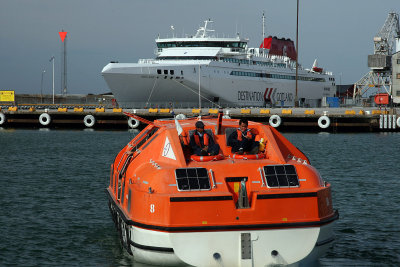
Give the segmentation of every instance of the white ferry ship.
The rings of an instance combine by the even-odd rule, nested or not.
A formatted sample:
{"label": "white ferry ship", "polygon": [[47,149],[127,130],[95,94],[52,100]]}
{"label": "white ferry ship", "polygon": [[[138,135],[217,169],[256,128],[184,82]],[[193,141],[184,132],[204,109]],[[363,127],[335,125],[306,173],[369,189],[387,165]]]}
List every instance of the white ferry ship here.
{"label": "white ferry ship", "polygon": [[[102,75],[121,107],[172,107],[179,108],[198,107],[200,102],[203,107],[267,106],[290,107],[295,105],[296,85],[296,52],[293,41],[289,39],[279,39],[271,36],[264,39],[259,48],[248,48],[248,39],[237,36],[233,38],[220,38],[214,35],[214,30],[210,29],[211,20],[206,20],[204,26],[199,28],[194,36],[163,38],[156,39],[156,59],[141,59],[136,63],[125,63],[111,62],[103,68]],[[336,91],[334,75],[316,66],[315,61],[312,69],[304,69],[298,64],[298,99],[301,106],[312,107],[319,106],[324,97],[333,97]]]}

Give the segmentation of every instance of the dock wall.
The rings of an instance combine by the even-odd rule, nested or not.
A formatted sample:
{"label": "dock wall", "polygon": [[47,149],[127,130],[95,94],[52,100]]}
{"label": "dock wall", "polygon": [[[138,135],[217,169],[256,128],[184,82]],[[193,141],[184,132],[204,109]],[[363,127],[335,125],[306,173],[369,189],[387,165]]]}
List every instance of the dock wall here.
{"label": "dock wall", "polygon": [[[128,118],[123,112],[130,112],[149,120],[165,118],[173,118],[173,115],[183,114],[187,117],[208,116],[218,116],[219,109],[159,109],[155,108],[145,109],[131,109],[109,108],[98,106],[82,106],[69,104],[65,106],[61,105],[13,106],[0,106],[0,127],[7,128],[39,128],[43,127],[52,128],[95,128],[128,129],[132,128],[132,121],[128,124]],[[225,116],[232,118],[245,118],[274,126],[280,131],[326,131],[330,132],[353,131],[400,131],[400,109],[331,108],[318,108],[312,109],[298,108],[227,108],[222,110]],[[145,125],[139,125],[140,129]]]}

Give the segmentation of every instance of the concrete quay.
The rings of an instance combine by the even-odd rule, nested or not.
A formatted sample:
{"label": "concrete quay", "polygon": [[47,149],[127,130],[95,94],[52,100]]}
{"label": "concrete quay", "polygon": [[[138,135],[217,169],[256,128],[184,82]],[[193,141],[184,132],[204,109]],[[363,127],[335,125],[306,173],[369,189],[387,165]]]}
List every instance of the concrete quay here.
{"label": "concrete quay", "polygon": [[[0,106],[0,127],[7,128],[39,128],[43,127],[52,128],[99,128],[120,129],[141,128],[145,126],[129,119],[123,112],[130,112],[149,120],[164,118],[171,118],[178,114],[183,114],[187,117],[200,116],[216,116],[220,110],[211,108],[175,109],[162,108],[136,109],[109,108],[92,106],[64,105],[66,106]],[[223,108],[224,115],[233,118],[240,118],[245,117],[251,120],[260,122],[274,126],[281,131],[297,131],[305,132],[326,131],[330,132],[353,131],[400,131],[400,108],[386,109],[355,107],[347,107],[345,108]]]}

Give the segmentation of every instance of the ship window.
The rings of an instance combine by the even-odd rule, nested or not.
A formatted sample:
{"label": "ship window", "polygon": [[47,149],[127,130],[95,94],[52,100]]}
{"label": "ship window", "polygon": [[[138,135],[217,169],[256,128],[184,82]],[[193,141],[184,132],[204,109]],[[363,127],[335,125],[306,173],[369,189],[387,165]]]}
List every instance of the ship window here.
{"label": "ship window", "polygon": [[271,188],[290,187],[298,187],[299,185],[298,177],[296,171],[295,167],[292,165],[269,165],[263,167],[264,173],[265,178],[267,183],[267,186]]}
{"label": "ship window", "polygon": [[211,189],[208,175],[206,168],[180,168],[182,169],[177,169],[176,168],[175,173],[178,189],[180,191],[205,190],[209,190]]}
{"label": "ship window", "polygon": [[181,75],[183,75],[183,70],[181,70]]}
{"label": "ship window", "polygon": [[161,74],[162,73],[161,69],[157,69],[157,74]]}
{"label": "ship window", "polygon": [[174,70],[170,70],[170,74],[173,75],[174,75]]}
{"label": "ship window", "polygon": [[168,74],[168,70],[164,70],[164,74]]}

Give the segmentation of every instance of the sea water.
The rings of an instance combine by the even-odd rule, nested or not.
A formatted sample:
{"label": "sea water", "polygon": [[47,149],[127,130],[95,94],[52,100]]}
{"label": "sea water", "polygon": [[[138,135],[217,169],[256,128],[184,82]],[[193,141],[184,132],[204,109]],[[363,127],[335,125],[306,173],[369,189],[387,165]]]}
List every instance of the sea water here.
{"label": "sea water", "polygon": [[[109,182],[110,165],[121,148],[138,133],[135,131],[51,130],[47,129],[33,130],[0,129],[0,266],[139,266],[123,250],[108,210],[105,189]],[[340,211],[340,218],[336,223],[334,228],[336,239],[332,247],[319,261],[319,266],[400,266],[400,133],[350,133],[340,134],[318,133],[283,133],[289,140],[306,154],[325,180],[331,183],[334,207]]]}

